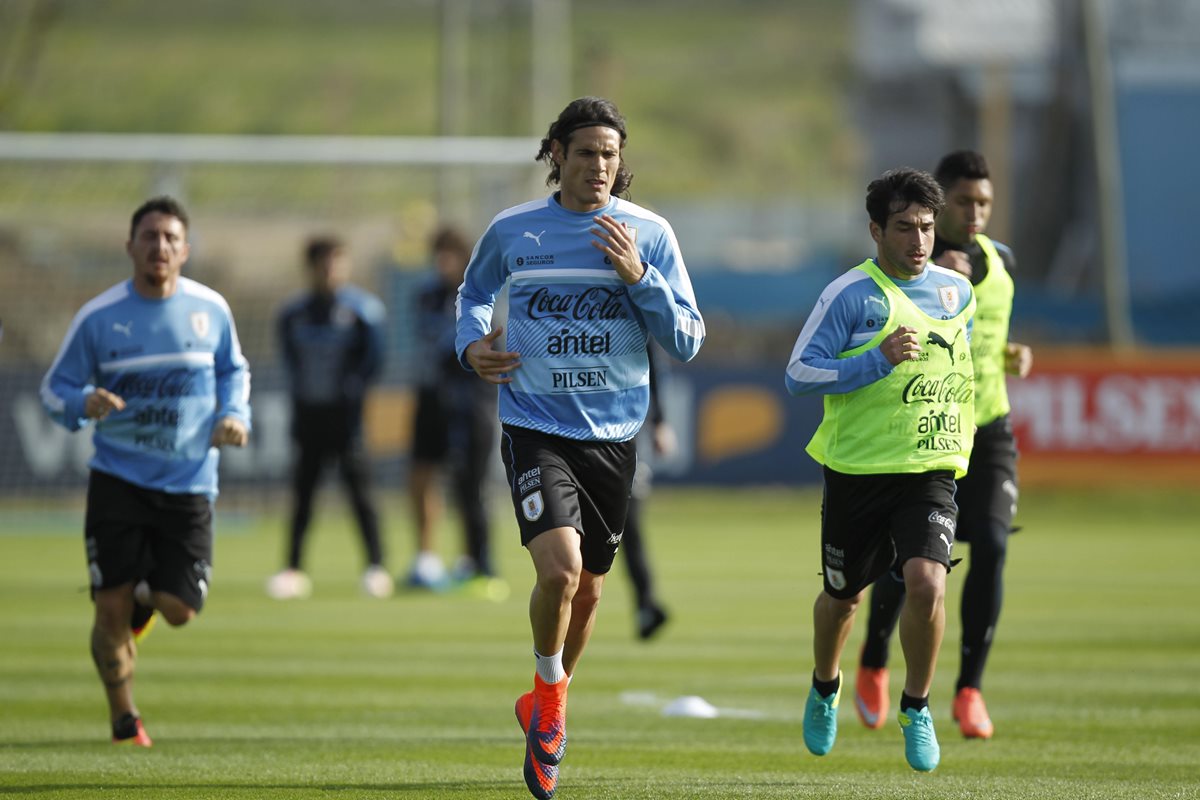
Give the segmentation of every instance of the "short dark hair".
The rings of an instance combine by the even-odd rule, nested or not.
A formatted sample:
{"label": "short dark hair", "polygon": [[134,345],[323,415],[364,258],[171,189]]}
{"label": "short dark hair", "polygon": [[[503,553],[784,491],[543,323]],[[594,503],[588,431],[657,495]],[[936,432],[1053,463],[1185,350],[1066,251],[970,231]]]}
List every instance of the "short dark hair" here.
{"label": "short dark hair", "polygon": [[935,178],[944,190],[948,189],[961,179],[974,180],[990,179],[990,175],[988,165],[983,155],[975,151],[969,150],[958,150],[945,155],[938,164],[934,173]]}
{"label": "short dark hair", "polygon": [[889,216],[915,203],[933,212],[935,216],[943,210],[945,204],[944,193],[933,176],[926,172],[908,167],[904,167],[887,171],[868,185],[866,206],[870,219],[881,228],[885,228]]}
{"label": "short dark hair", "polygon": [[[604,98],[589,96],[575,99],[562,111],[556,121],[550,125],[547,135],[541,141],[541,146],[535,160],[548,162],[552,169],[546,181],[547,185],[557,184],[561,177],[561,168],[552,158],[552,141],[558,141],[566,152],[575,130],[598,125],[615,129],[619,134],[622,151],[627,138],[626,121],[613,102]],[[616,178],[611,192],[616,195],[625,194],[634,178],[621,157]]]}
{"label": "short dark hair", "polygon": [[130,238],[132,239],[141,220],[150,213],[160,213],[176,217],[182,224],[186,232],[189,226],[188,216],[182,205],[172,197],[163,195],[151,198],[138,207],[132,215],[130,227]]}
{"label": "short dark hair", "polygon": [[343,241],[336,237],[328,235],[310,237],[305,246],[304,255],[306,265],[310,267],[315,266],[318,262],[336,252],[345,249]]}
{"label": "short dark hair", "polygon": [[464,261],[468,261],[471,255],[472,246],[464,234],[458,229],[451,226],[443,226],[436,230],[431,240],[431,250],[435,253],[439,251],[450,251],[461,257]]}

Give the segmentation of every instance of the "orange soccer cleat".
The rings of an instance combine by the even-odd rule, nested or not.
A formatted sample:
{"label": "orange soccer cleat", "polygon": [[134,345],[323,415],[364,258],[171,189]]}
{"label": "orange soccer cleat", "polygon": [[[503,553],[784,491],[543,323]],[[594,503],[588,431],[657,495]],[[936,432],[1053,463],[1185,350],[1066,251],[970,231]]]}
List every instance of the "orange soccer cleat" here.
{"label": "orange soccer cleat", "polygon": [[564,680],[554,684],[547,684],[536,674],[534,680],[535,687],[532,694],[531,721],[527,736],[535,758],[543,764],[555,767],[564,756],[567,743],[567,736],[565,726],[565,712],[568,681]]}
{"label": "orange soccer cleat", "polygon": [[989,717],[985,703],[979,690],[971,687],[965,687],[957,693],[953,703],[953,719],[957,722],[964,737],[984,739],[991,738],[994,732],[994,727]]}
{"label": "orange soccer cleat", "polygon": [[889,671],[887,667],[877,668],[864,667],[860,665],[856,674],[855,707],[861,722],[870,729],[878,729],[884,726],[889,710]]}
{"label": "orange soccer cleat", "polygon": [[140,718],[128,712],[112,725],[112,740],[114,744],[135,746],[147,748],[151,748],[153,743],[146,732]]}
{"label": "orange soccer cleat", "polygon": [[545,764],[534,757],[532,746],[528,738],[528,731],[533,712],[534,698],[533,692],[527,692],[517,699],[514,710],[519,724],[526,737],[526,751],[523,771],[526,784],[532,795],[540,800],[550,800],[556,791],[559,767]]}

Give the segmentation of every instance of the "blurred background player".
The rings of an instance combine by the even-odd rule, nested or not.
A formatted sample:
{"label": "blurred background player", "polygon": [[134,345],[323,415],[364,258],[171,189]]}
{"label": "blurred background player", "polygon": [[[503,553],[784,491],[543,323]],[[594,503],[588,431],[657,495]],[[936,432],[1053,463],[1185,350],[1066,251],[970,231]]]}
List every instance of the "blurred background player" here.
{"label": "blurred background player", "polygon": [[312,583],[302,569],[304,541],[311,521],[314,498],[324,468],[334,461],[349,497],[365,551],[366,568],[361,581],[362,590],[371,597],[386,598],[393,593],[393,581],[384,566],[378,516],[369,492],[370,475],[362,428],[366,393],[381,371],[386,313],[382,301],[359,287],[347,283],[351,263],[345,245],[334,237],[320,237],[309,240],[303,253],[310,289],[284,306],[279,314],[277,328],[293,404],[292,435],[295,446],[293,473],[293,504],[286,568],[269,579],[266,592],[276,600],[308,596]]}
{"label": "blurred background player", "polygon": [[944,629],[944,595],[955,532],[954,478],[966,472],[973,422],[970,321],[976,307],[970,282],[956,272],[928,263],[933,251],[935,217],[945,205],[942,189],[930,174],[906,168],[888,171],[869,185],[866,204],[877,254],[833,281],[822,293],[796,341],[786,372],[786,385],[791,394],[823,393],[823,418],[806,451],[823,466],[824,492],[821,513],[821,558],[825,584],[814,605],[814,671],[803,720],[804,744],[817,756],[830,752],[836,740],[841,685],[840,658],[866,588],[896,563],[910,589],[899,623],[907,670],[898,719],[904,735],[906,760],[915,771],[932,771],[939,763],[940,751],[927,701]]}
{"label": "blurred background player", "polygon": [[[974,151],[956,151],[943,157],[934,175],[946,194],[946,208],[937,218],[933,261],[967,276],[973,284],[977,302],[971,345],[975,380],[975,434],[968,473],[957,481],[958,528],[956,540],[970,542],[970,562],[962,593],[960,666],[952,712],[964,737],[990,739],[994,729],[981,694],[983,673],[1001,610],[1003,568],[1018,497],[1016,464],[1017,450],[1010,419],[1005,374],[1026,377],[1032,365],[1031,348],[1008,340],[1013,294],[1014,256],[1009,248],[984,236],[992,209],[993,189],[985,157]],[[887,714],[889,693],[888,659],[889,642],[905,597],[904,582],[890,572],[877,581],[872,589],[867,631],[856,681],[856,708],[863,723],[873,729],[881,726]]]}
{"label": "blurred background player", "polygon": [[113,286],[84,305],[76,315],[41,387],[42,402],[52,418],[71,432],[95,421],[85,524],[87,560],[95,612],[90,651],[107,696],[114,742],[151,747],[132,695],[138,641],[148,632],[158,611],[173,627],[188,623],[202,608],[211,583],[213,503],[217,494],[219,446],[245,446],[250,424],[249,375],[228,304],[218,293],[179,274],[189,255],[187,214],[178,202],[166,196],[144,202],[133,214],[126,250],[133,264],[133,278]]}
{"label": "blurred background player", "polygon": [[[553,195],[508,209],[494,217],[474,251],[460,292],[456,347],[461,364],[500,389],[501,450],[522,541],[537,572],[529,609],[536,668],[533,691],[518,697],[515,709],[525,740],[524,778],[531,793],[542,800],[553,796],[567,741],[565,722],[567,685],[590,638],[603,583],[621,541],[636,462],[634,439],[646,418],[649,398],[647,344],[651,336],[672,356],[687,361],[699,351],[706,332],[674,233],[665,219],[620,197],[633,179],[622,158],[627,126],[614,103],[589,96],[572,101],[551,124],[537,156],[551,167],[547,182],[560,188]],[[496,295],[507,284],[510,292],[506,352],[494,349],[503,327],[491,328]]]}
{"label": "blurred background player", "polygon": [[443,512],[441,477],[448,472],[452,494],[463,527],[464,553],[454,565],[449,578],[477,588],[488,597],[499,600],[507,596],[507,585],[496,576],[490,550],[490,530],[486,484],[497,442],[496,409],[496,388],[463,369],[455,351],[455,302],[472,250],[467,238],[457,229],[443,226],[432,239],[433,275],[417,297],[417,330],[422,344],[409,476],[410,497],[416,525],[417,552],[405,582],[411,587],[437,589],[446,585],[448,575],[437,548],[437,531]]}
{"label": "blurred background player", "polygon": [[639,442],[645,441],[652,452],[649,459],[639,455],[631,493],[621,547],[634,591],[636,632],[639,638],[645,640],[652,638],[668,620],[667,610],[659,603],[642,527],[642,512],[652,487],[653,474],[652,459],[668,457],[674,453],[677,443],[674,429],[665,421],[660,386],[663,367],[662,356],[651,342],[648,348],[649,411],[647,417],[648,425],[639,432]]}

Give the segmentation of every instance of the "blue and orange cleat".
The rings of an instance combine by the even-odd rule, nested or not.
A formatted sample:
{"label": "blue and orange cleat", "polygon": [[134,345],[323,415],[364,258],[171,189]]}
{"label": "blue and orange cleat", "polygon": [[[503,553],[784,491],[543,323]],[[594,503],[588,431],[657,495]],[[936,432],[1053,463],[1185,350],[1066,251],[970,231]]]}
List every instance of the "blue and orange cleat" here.
{"label": "blue and orange cleat", "polygon": [[528,736],[529,726],[533,711],[534,699],[533,692],[527,692],[518,698],[515,705],[515,713],[519,724],[526,739],[526,751],[523,771],[526,784],[532,795],[540,800],[550,800],[556,791],[558,776],[558,766],[544,764],[534,757],[533,749]]}
{"label": "blue and orange cleat", "polygon": [[152,747],[153,743],[145,730],[141,719],[131,713],[127,713],[118,720],[112,724],[112,744],[136,746],[147,748]]}
{"label": "blue and orange cleat", "polygon": [[534,682],[535,687],[532,695],[531,722],[527,735],[531,748],[536,759],[543,764],[553,766],[559,764],[565,754],[567,739],[565,724],[565,715],[568,681],[564,679],[554,684],[545,683],[539,676],[535,675]]}

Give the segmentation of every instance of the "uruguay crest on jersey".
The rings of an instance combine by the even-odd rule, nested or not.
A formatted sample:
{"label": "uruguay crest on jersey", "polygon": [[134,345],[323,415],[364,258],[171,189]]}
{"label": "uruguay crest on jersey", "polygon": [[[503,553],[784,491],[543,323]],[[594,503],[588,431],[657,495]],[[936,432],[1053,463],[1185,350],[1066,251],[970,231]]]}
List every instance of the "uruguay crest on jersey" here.
{"label": "uruguay crest on jersey", "polygon": [[937,288],[937,293],[942,306],[948,314],[954,314],[958,311],[960,302],[959,295],[959,291],[957,286],[950,285]]}
{"label": "uruguay crest on jersey", "polygon": [[189,316],[191,327],[196,336],[202,339],[206,337],[210,329],[210,318],[207,311],[193,311]]}

